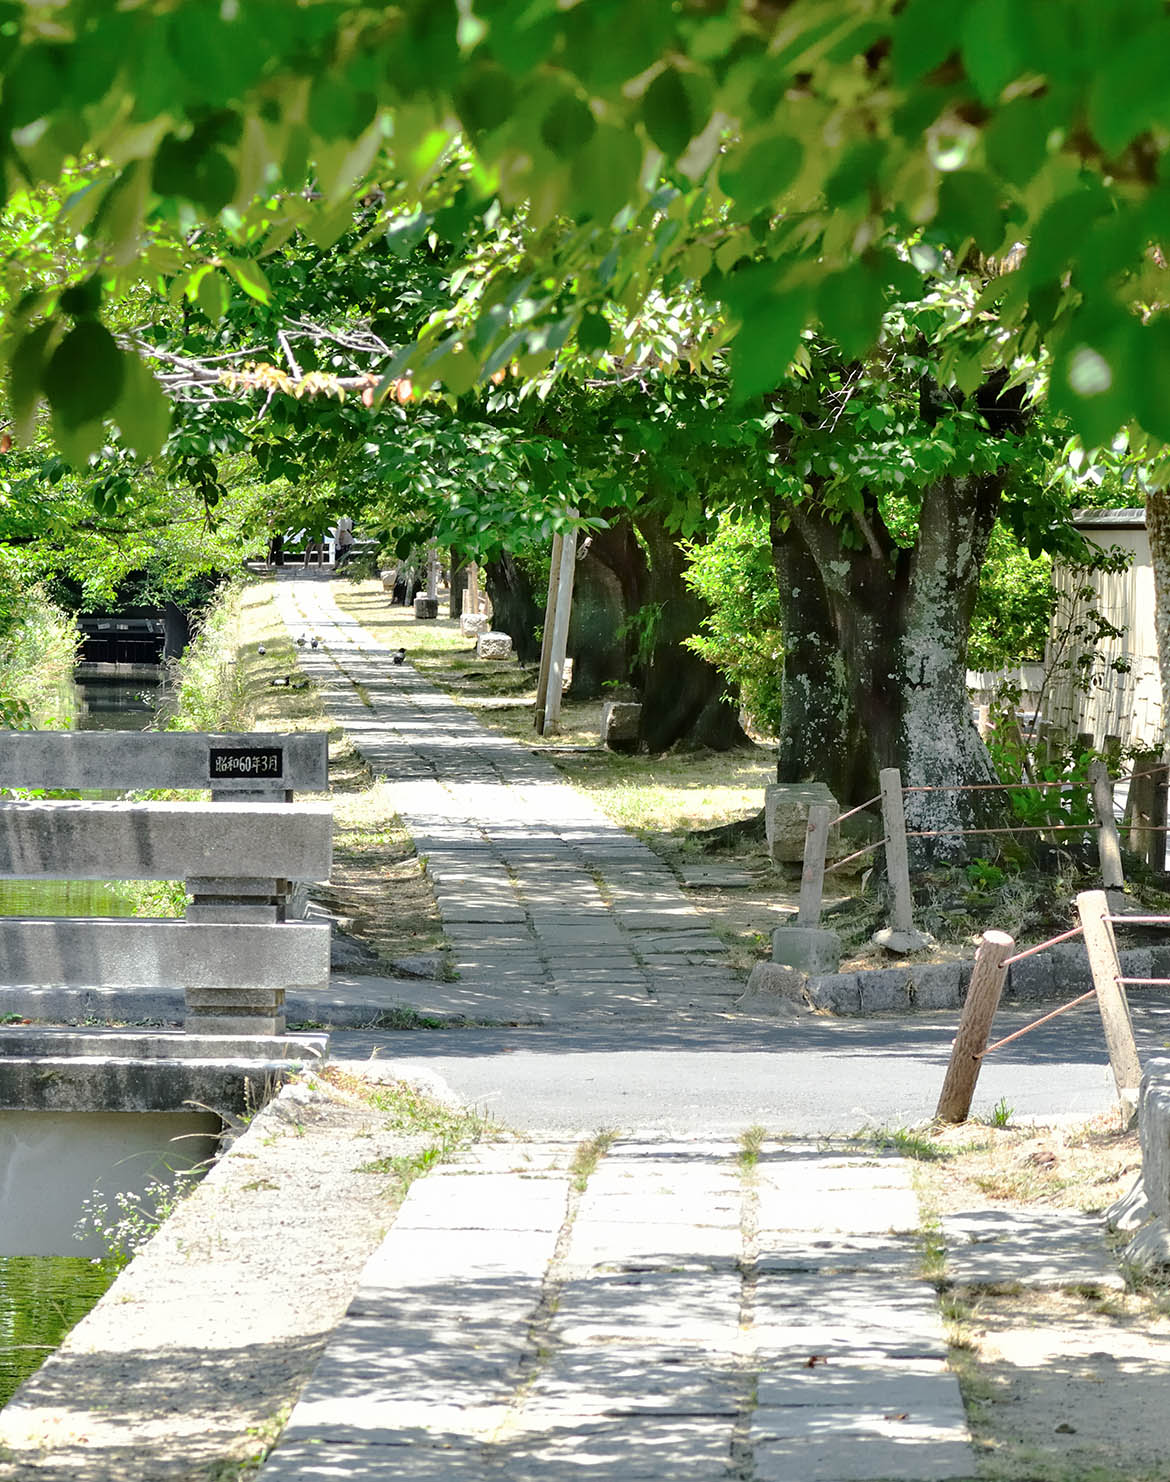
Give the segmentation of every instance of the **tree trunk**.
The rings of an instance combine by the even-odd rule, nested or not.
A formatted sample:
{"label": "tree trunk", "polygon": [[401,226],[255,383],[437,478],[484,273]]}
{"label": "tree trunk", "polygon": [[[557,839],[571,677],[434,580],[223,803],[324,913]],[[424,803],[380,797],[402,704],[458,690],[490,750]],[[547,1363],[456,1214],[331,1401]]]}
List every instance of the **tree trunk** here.
{"label": "tree trunk", "polygon": [[540,644],[536,634],[544,619],[544,592],[536,594],[532,580],[511,556],[505,553],[485,567],[486,583],[492,606],[494,627],[512,638],[514,649],[521,663],[528,664],[539,662]]}
{"label": "tree trunk", "polygon": [[772,555],[780,599],[783,652],[781,684],[781,726],[778,738],[777,781],[781,783],[824,781],[843,806],[859,803],[877,794],[877,780],[846,684],[837,631],[815,560],[794,526],[772,519]]}
{"label": "tree trunk", "polygon": [[[859,539],[853,549],[842,544],[840,527],[812,503],[793,508],[790,519],[810,559],[799,559],[799,543],[784,541],[791,563],[786,600],[811,614],[822,629],[825,610],[831,617],[847,696],[863,738],[864,762],[848,773],[867,790],[882,767],[899,767],[906,788],[945,787],[947,791],[907,792],[906,813],[909,830],[929,832],[930,837],[911,841],[913,861],[919,866],[966,852],[960,829],[975,827],[1002,812],[1000,794],[956,790],[956,786],[995,781],[991,762],[975,727],[965,683],[968,633],[981,567],[1003,484],[999,475],[939,480],[924,492],[917,540],[912,548],[900,547],[891,540],[872,500],[857,518]],[[843,716],[823,644],[810,650],[821,684],[803,690],[805,714],[793,719],[813,734],[806,757]],[[815,599],[806,594],[813,567],[820,581]],[[841,803],[865,801],[865,796],[845,795]],[[828,751],[839,774],[841,761]]]}
{"label": "tree trunk", "polygon": [[629,645],[623,629],[626,617],[641,606],[641,589],[645,576],[645,559],[628,520],[622,520],[590,536],[588,552],[578,561],[568,651],[573,660],[572,697],[591,700],[601,695],[607,682],[623,683],[629,681]]}
{"label": "tree trunk", "polygon": [[687,558],[657,517],[645,515],[638,520],[638,529],[646,544],[648,555],[642,639],[640,646],[641,740],[652,753],[681,743],[723,751],[749,742],[739,722],[737,696],[728,693],[726,679],[715,667],[683,645],[686,638],[698,632],[708,605],[682,580]]}

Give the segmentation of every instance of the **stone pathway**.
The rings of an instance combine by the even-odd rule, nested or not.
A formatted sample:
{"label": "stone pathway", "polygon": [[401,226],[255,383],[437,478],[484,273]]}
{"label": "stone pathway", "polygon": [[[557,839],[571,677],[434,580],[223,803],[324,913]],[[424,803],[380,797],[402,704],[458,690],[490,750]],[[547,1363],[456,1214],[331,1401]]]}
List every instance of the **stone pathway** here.
{"label": "stone pathway", "polygon": [[[733,1142],[666,1142],[632,1132],[586,1160],[574,1144],[548,1140],[486,1143],[415,1183],[262,1474],[260,1482],[552,1482],[586,1475],[595,1482],[876,1482],[971,1478],[977,1469],[956,1377],[950,1370],[936,1291],[923,1277],[918,1206],[906,1161],[791,1142],[767,1144],[753,1162]],[[716,939],[661,861],[562,781],[553,767],[483,726],[338,611],[325,581],[283,580],[276,589],[289,630],[318,637],[299,657],[328,707],[387,786],[431,876],[461,981],[411,990],[416,1005],[502,1022],[558,1023],[597,1014],[634,1019],[730,1008],[742,990]],[[1038,1276],[1085,1270],[1086,1230],[1065,1248],[1054,1230],[987,1227],[974,1215],[947,1228],[953,1282],[995,1281],[1024,1241]]]}
{"label": "stone pathway", "polygon": [[392,1482],[449,1479],[549,1482],[570,1477],[704,1481],[734,1477],[783,1482],[966,1478],[976,1471],[957,1381],[949,1370],[936,1293],[922,1278],[917,1204],[904,1161],[829,1154],[801,1143],[767,1146],[751,1169],[741,1167],[734,1143],[665,1143],[632,1137],[618,1139],[591,1172],[573,1169],[573,1147],[556,1143],[486,1144],[414,1185],[265,1469],[260,1482],[306,1482],[343,1477]]}
{"label": "stone pathway", "polygon": [[743,993],[743,981],[727,966],[725,946],[691,904],[662,860],[561,779],[554,766],[481,725],[466,709],[430,685],[409,664],[392,665],[390,652],[337,607],[326,581],[287,577],[276,586],[280,610],[294,639],[302,634],[320,644],[299,650],[299,663],[319,690],[328,713],[342,725],[377,777],[389,786],[394,804],[426,865],[460,979],[455,985],[422,985],[410,990],[412,1007],[490,1021],[541,1023],[594,1013],[639,1017],[689,1010],[724,1011]]}

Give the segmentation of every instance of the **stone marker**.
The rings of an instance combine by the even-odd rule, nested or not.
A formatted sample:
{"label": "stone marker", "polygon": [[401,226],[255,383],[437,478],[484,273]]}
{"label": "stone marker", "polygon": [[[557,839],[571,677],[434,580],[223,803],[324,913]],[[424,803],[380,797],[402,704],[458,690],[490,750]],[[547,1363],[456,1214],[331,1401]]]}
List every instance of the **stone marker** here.
{"label": "stone marker", "polygon": [[838,972],[841,960],[841,944],[838,933],[819,927],[781,926],[774,930],[772,938],[772,962],[810,975],[833,974]]}
{"label": "stone marker", "polygon": [[[832,807],[834,818],[840,807],[826,785],[821,783],[800,784],[772,784],[765,789],[765,826],[770,855],[774,863],[798,863],[803,861],[810,807],[816,803]],[[829,833],[828,854],[836,853],[839,841],[839,829],[833,826]]]}
{"label": "stone marker", "polygon": [[603,703],[601,723],[601,741],[607,748],[617,751],[631,751],[637,749],[640,733],[640,720],[642,708],[640,703],[609,700]]}
{"label": "stone marker", "polygon": [[736,1006],[746,1011],[788,1017],[795,1017],[809,1010],[806,991],[806,975],[798,970],[773,963],[759,962],[752,970],[745,992],[736,1002]]}
{"label": "stone marker", "polygon": [[1126,1266],[1137,1271],[1161,1270],[1170,1267],[1170,1059],[1159,1057],[1148,1060],[1141,1081],[1138,1105],[1138,1118],[1142,1158],[1141,1193],[1137,1186],[1107,1213],[1107,1221],[1119,1229],[1126,1229],[1125,1216],[1132,1213],[1132,1217],[1149,1216],[1124,1251],[1122,1259]]}
{"label": "stone marker", "polygon": [[418,594],[414,600],[414,615],[417,620],[437,620],[439,603],[437,597],[431,597],[424,594]]}
{"label": "stone marker", "polygon": [[480,634],[477,641],[476,656],[482,660],[506,660],[512,658],[512,639],[507,633],[489,630]]}
{"label": "stone marker", "polygon": [[485,614],[464,611],[460,618],[460,626],[461,634],[465,637],[476,637],[491,630],[491,619]]}

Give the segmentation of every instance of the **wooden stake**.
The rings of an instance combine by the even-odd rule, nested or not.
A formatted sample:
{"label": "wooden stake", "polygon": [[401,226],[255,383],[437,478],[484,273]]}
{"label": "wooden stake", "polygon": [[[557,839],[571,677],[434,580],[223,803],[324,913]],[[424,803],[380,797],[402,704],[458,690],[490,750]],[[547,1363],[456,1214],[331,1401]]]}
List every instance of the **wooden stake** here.
{"label": "wooden stake", "polygon": [[1120,1101],[1130,1113],[1135,1109],[1141,1080],[1141,1068],[1119,962],[1107,896],[1104,890],[1080,893],[1076,898],[1076,905],[1084,932],[1084,938],[1111,1065]]}
{"label": "wooden stake", "polygon": [[833,816],[833,809],[828,804],[812,804],[809,809],[808,824],[804,848],[803,865],[797,920],[799,926],[817,927],[820,921],[823,897],[823,880],[829,831]]}
{"label": "wooden stake", "polygon": [[891,926],[895,931],[913,932],[913,905],[910,884],[903,797],[900,773],[896,767],[880,770],[879,777],[888,880],[891,897]]}
{"label": "wooden stake", "polygon": [[559,533],[553,539],[550,561],[550,572],[543,630],[535,709],[534,723],[537,733],[543,735],[545,731],[546,710],[552,649],[552,635],[559,588],[559,577],[563,539]]}
{"label": "wooden stake", "polygon": [[558,729],[562,699],[563,681],[575,570],[577,543],[577,533],[575,529],[564,536],[561,549],[560,572],[554,621],[545,710],[543,735]]}
{"label": "wooden stake", "polygon": [[1113,786],[1104,762],[1096,761],[1090,765],[1088,773],[1098,826],[1099,854],[1103,886],[1107,889],[1124,889],[1124,877],[1121,859],[1119,838],[1113,811]]}
{"label": "wooden stake", "polygon": [[964,1122],[968,1116],[990,1031],[1008,972],[1006,959],[1011,956],[1015,943],[1010,935],[997,931],[987,931],[982,936],[935,1115],[938,1120],[954,1123]]}

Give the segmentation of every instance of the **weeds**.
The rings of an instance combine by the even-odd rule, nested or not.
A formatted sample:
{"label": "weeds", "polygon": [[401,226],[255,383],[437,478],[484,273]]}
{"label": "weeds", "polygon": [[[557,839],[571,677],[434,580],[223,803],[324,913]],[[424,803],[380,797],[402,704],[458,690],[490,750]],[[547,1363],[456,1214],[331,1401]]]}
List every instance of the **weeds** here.
{"label": "weeds", "polygon": [[754,1170],[758,1162],[762,1146],[767,1134],[766,1129],[757,1123],[741,1132],[738,1159],[739,1166],[745,1174]]}
{"label": "weeds", "polygon": [[111,1261],[125,1265],[153,1236],[181,1202],[195,1188],[206,1169],[200,1165],[194,1168],[171,1170],[171,1182],[155,1177],[150,1177],[141,1193],[121,1190],[113,1196],[112,1204],[98,1190],[82,1203],[83,1212],[74,1228],[75,1238],[82,1242],[92,1235],[98,1235]]}
{"label": "weeds", "polygon": [[906,1157],[922,1162],[937,1162],[954,1158],[959,1150],[944,1145],[931,1139],[929,1132],[916,1128],[878,1127],[864,1129],[855,1134],[858,1140],[869,1144],[878,1152],[896,1152]]}
{"label": "weeds", "polygon": [[590,1177],[605,1154],[619,1135],[617,1129],[602,1129],[577,1147],[570,1168],[573,1180],[572,1187],[578,1192],[583,1192]]}

